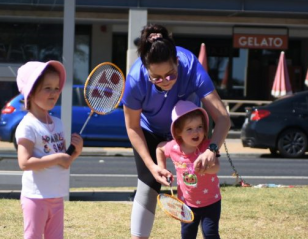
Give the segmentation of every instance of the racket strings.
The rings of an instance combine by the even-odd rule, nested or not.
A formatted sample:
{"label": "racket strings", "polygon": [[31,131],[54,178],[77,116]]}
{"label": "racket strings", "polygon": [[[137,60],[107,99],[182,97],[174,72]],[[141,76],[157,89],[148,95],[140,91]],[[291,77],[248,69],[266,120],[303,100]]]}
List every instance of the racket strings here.
{"label": "racket strings", "polygon": [[181,221],[186,222],[190,222],[193,220],[193,216],[191,211],[189,207],[183,203],[176,199],[171,197],[171,196],[163,194],[162,193],[159,197],[159,201],[161,206],[164,211],[168,213],[175,218]]}
{"label": "racket strings", "polygon": [[123,76],[121,74],[116,68],[111,65],[103,65],[98,67],[88,80],[85,91],[85,97],[92,108],[95,112],[104,114],[110,112],[116,107],[119,102],[121,98],[124,86],[124,81],[122,80]]}

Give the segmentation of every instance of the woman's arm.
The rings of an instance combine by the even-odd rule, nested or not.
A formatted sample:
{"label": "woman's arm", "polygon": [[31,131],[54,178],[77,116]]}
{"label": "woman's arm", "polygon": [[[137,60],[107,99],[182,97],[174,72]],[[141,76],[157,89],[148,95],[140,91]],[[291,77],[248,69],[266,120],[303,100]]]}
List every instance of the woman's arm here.
{"label": "woman's arm", "polygon": [[167,142],[163,142],[159,143],[156,149],[157,164],[162,168],[166,169],[167,168],[166,163],[166,159],[164,146],[165,146]]}
{"label": "woman's arm", "polygon": [[[213,92],[205,97],[201,100],[206,110],[213,120],[215,124],[214,130],[211,139],[211,143],[216,143],[219,149],[225,140],[231,125],[230,117],[227,111],[216,90],[213,91]],[[207,150],[202,154],[201,154],[195,162],[195,170],[201,172],[199,173],[204,173],[208,164],[211,166],[215,164],[216,153],[209,150]]]}
{"label": "woman's arm", "polygon": [[220,165],[219,160],[216,156],[215,164],[212,166],[207,167],[207,169],[205,171],[206,174],[217,174],[219,172],[220,168]]}
{"label": "woman's arm", "polygon": [[219,146],[217,147],[220,148],[224,142],[229,130],[231,126],[231,121],[228,113],[225,107],[216,90],[213,91],[213,92],[205,97],[201,100],[207,112],[211,117],[215,123],[215,125],[213,133],[211,139],[211,143],[215,143]]}
{"label": "woman's arm", "polygon": [[150,155],[144,135],[140,125],[141,110],[134,110],[129,108],[124,105],[124,110],[125,122],[128,136],[132,145],[134,148],[138,153],[144,162],[146,166],[150,171],[157,182],[165,184],[165,177],[173,175],[170,172],[165,169],[161,169],[158,165],[156,165]]}
{"label": "woman's arm", "polygon": [[[163,169],[167,169],[166,161],[167,159],[165,155],[165,146],[167,142],[168,141],[166,141],[159,143],[156,149],[156,153],[157,161],[158,166],[162,168]],[[167,178],[163,178],[165,179],[164,182],[162,182],[163,185],[168,186],[171,184],[167,181]],[[174,176],[170,177],[171,181],[173,181],[173,177]]]}

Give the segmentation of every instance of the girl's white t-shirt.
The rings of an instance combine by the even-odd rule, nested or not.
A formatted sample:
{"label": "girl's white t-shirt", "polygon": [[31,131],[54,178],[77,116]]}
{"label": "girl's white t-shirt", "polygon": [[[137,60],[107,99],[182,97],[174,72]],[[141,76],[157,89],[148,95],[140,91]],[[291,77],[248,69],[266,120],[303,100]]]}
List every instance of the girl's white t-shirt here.
{"label": "girl's white t-shirt", "polygon": [[[45,124],[29,114],[26,114],[18,126],[15,134],[17,142],[22,138],[25,138],[33,142],[34,142],[33,157],[40,158],[44,156],[61,152],[65,152],[65,140],[62,122],[59,118],[52,117],[53,124]],[[69,170],[57,165],[35,171],[31,170],[23,172],[22,181],[22,195],[29,198],[55,198],[67,196],[69,191]]]}

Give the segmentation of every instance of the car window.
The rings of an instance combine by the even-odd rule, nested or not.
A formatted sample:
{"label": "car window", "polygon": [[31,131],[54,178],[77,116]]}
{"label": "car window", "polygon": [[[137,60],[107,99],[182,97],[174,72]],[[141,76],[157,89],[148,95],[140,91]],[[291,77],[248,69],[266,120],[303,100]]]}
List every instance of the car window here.
{"label": "car window", "polygon": [[304,97],[299,98],[295,100],[292,102],[293,106],[294,109],[297,110],[304,111],[308,111],[308,96],[304,96]]}

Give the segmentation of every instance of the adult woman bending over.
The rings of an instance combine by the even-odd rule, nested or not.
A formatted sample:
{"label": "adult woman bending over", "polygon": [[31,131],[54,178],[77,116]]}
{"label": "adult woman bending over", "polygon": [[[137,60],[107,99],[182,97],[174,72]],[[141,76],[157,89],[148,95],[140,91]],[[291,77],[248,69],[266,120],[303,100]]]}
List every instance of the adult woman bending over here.
{"label": "adult woman bending over", "polygon": [[149,238],[154,220],[157,196],[160,191],[161,184],[168,185],[166,177],[173,176],[170,172],[157,166],[156,147],[162,141],[171,140],[170,126],[172,109],[179,100],[191,100],[195,97],[194,102],[201,101],[207,112],[212,118],[215,123],[215,127],[212,136],[209,149],[200,155],[195,162],[195,170],[201,173],[205,171],[207,166],[214,164],[216,157],[216,153],[226,138],[230,125],[230,118],[209,76],[193,53],[181,47],[175,46],[174,41],[164,26],[150,24],[142,29],[138,50],[139,57],[133,65],[127,76],[125,90],[123,98],[125,121],[128,135],[133,147],[138,175],[138,184],[133,206],[131,218],[131,233],[133,239]]}

